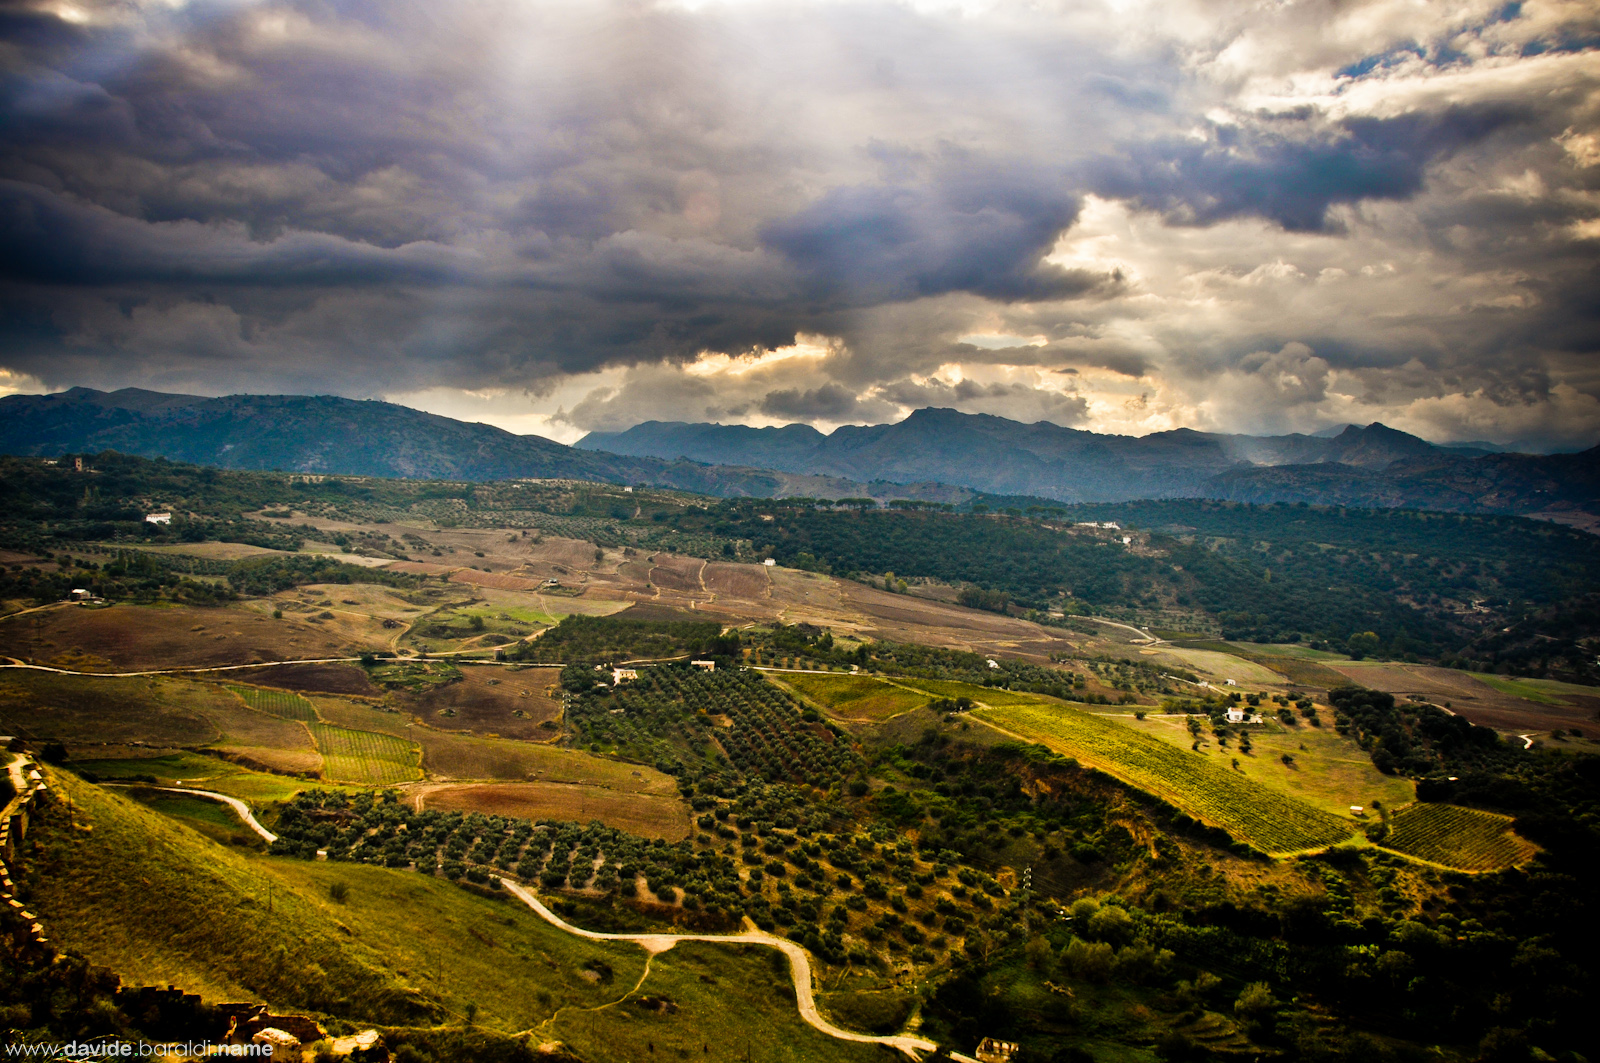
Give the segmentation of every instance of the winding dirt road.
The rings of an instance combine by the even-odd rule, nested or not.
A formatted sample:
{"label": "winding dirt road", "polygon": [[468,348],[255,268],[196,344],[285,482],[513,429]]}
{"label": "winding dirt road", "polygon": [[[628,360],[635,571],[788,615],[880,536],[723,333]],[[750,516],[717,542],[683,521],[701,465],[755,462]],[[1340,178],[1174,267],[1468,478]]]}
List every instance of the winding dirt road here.
{"label": "winding dirt road", "polygon": [[[517,883],[501,878],[500,882],[507,892],[524,903],[553,926],[576,936],[592,940],[625,941],[638,944],[652,956],[669,950],[679,942],[704,942],[734,944],[756,944],[776,948],[788,957],[800,1016],[810,1025],[828,1036],[851,1042],[881,1044],[898,1049],[914,1060],[921,1058],[918,1053],[933,1052],[937,1047],[932,1041],[908,1035],[875,1036],[857,1033],[834,1026],[821,1016],[815,1004],[812,985],[812,973],[808,955],[802,947],[792,941],[759,931],[731,935],[621,934],[593,932],[568,924],[548,908],[529,890]],[[977,1063],[965,1056],[952,1053],[952,1058],[967,1063]]]}
{"label": "winding dirt road", "polygon": [[109,782],[102,785],[111,786],[138,786],[151,790],[195,796],[220,802],[229,805],[253,831],[270,845],[277,840],[278,836],[266,829],[254,816],[247,803],[240,799],[212,791],[188,788],[153,786],[141,783],[123,783]]}

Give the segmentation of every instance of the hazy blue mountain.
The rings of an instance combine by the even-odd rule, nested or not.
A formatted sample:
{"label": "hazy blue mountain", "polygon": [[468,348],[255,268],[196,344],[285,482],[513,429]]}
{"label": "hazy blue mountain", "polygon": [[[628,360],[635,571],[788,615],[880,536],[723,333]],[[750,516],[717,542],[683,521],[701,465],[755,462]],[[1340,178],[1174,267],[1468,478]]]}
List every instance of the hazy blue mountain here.
{"label": "hazy blue mountain", "polygon": [[579,448],[637,457],[676,458],[719,464],[740,464],[861,479],[934,480],[997,493],[1038,495],[1068,501],[1112,501],[1142,497],[1191,496],[1202,493],[1209,479],[1236,466],[1335,463],[1379,469],[1399,460],[1438,453],[1441,449],[1421,439],[1376,423],[1365,428],[1348,426],[1331,438],[1303,435],[1259,437],[1176,430],[1139,437],[1099,434],[1045,423],[1025,424],[998,417],[931,408],[916,411],[898,424],[840,428],[828,436],[804,425],[758,429],[742,426],[648,422],[619,433],[592,433],[577,443]]}
{"label": "hazy blue mountain", "polygon": [[709,494],[771,495],[782,490],[784,479],[757,471],[583,452],[538,436],[513,434],[491,426],[463,422],[389,403],[328,397],[238,395],[209,398],[127,389],[111,393],[78,387],[55,395],[18,395],[0,399],[0,451],[23,456],[106,450],[231,468],[418,478],[489,480],[519,477],[570,478],[619,483],[656,483]]}
{"label": "hazy blue mountain", "polygon": [[976,492],[1077,502],[1183,497],[1415,507],[1480,512],[1542,513],[1585,526],[1600,526],[1600,448],[1576,455],[1491,454],[1443,448],[1379,424],[1345,428],[1333,437],[1223,435],[1183,429],[1140,437],[1117,436],[938,409],[921,409],[897,424],[842,428],[827,436],[803,424],[777,428],[650,422],[617,434],[590,434],[576,447],[380,402],[329,397],[240,395],[210,398],[128,389],[110,393],[79,387],[56,395],[0,398],[0,453],[43,456],[106,450],[240,469],[467,480],[537,477],[652,484],[710,495],[910,498],[961,504]]}

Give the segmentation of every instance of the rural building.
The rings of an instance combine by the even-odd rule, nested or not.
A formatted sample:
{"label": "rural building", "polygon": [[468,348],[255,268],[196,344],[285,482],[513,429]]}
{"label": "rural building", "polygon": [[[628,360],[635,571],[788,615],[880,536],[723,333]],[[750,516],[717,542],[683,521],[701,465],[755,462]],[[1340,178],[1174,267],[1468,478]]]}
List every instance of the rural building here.
{"label": "rural building", "polygon": [[73,458],[74,462],[74,470],[77,472],[84,472],[84,462],[82,457]]}
{"label": "rural building", "polygon": [[69,599],[73,601],[89,601],[93,599],[93,593],[87,589],[79,588],[75,588],[70,591]]}
{"label": "rural building", "polygon": [[1226,715],[1227,722],[1231,724],[1237,724],[1246,723],[1248,716],[1248,711],[1239,707],[1232,707],[1227,710]]}
{"label": "rural building", "polygon": [[638,676],[637,670],[620,668],[614,668],[612,671],[612,679],[613,685],[617,685],[624,681],[636,680]]}
{"label": "rural building", "polygon": [[771,567],[776,565],[776,560],[772,558],[768,558],[763,561],[763,565],[766,566]]}
{"label": "rural building", "polygon": [[715,671],[715,662],[710,660],[693,660],[690,662],[693,667],[709,671]]}
{"label": "rural building", "polygon": [[1000,665],[995,659],[986,659],[987,666],[991,669],[999,669]]}
{"label": "rural building", "polygon": [[156,524],[171,524],[172,514],[168,511],[163,512],[154,512],[146,515],[145,522]]}
{"label": "rural building", "polygon": [[1003,1041],[992,1038],[984,1038],[975,1051],[975,1057],[982,1063],[1008,1063],[1018,1050],[1018,1044]]}

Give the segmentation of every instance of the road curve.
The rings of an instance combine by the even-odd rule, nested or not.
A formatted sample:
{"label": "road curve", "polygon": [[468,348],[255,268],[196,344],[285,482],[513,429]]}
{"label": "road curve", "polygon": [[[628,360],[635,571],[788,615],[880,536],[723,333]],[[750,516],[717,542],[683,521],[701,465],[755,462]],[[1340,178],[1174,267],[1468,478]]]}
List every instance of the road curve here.
{"label": "road curve", "polygon": [[[817,1010],[813,994],[811,968],[808,955],[801,946],[784,938],[758,931],[729,935],[627,934],[602,933],[586,930],[567,923],[547,907],[529,890],[517,883],[501,878],[500,883],[510,894],[523,902],[549,923],[573,935],[592,940],[628,941],[639,945],[652,955],[667,951],[680,941],[763,945],[779,949],[788,957],[800,1015],[810,1025],[826,1035],[851,1042],[881,1044],[898,1049],[915,1061],[919,1052],[931,1052],[937,1048],[933,1042],[909,1035],[876,1036],[857,1033],[839,1028],[826,1021]],[[956,1060],[967,1060],[965,1056],[953,1055]]]}
{"label": "road curve", "polygon": [[121,783],[109,782],[103,785],[114,786],[139,786],[146,789],[197,796],[227,804],[235,810],[249,827],[269,844],[278,840],[278,836],[266,829],[253,815],[247,803],[240,799],[212,791],[187,788],[155,786],[139,783]]}

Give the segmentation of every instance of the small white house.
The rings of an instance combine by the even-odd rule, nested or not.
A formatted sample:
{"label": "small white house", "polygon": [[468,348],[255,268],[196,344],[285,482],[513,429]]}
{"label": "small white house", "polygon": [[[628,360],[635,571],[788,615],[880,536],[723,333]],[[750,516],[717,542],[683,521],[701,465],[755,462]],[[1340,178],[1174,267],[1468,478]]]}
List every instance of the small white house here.
{"label": "small white house", "polygon": [[1248,710],[1242,707],[1230,707],[1226,712],[1226,719],[1229,724],[1238,724],[1247,723],[1249,716]]}
{"label": "small white house", "polygon": [[634,489],[632,486],[624,486],[623,489],[624,493],[633,493]]}
{"label": "small white house", "polygon": [[1237,685],[1236,681],[1231,679],[1225,680],[1225,685],[1231,687]]}
{"label": "small white house", "polygon": [[991,669],[999,669],[1000,665],[995,659],[987,659],[987,666]]}
{"label": "small white house", "polygon": [[620,668],[613,668],[612,673],[612,681],[613,685],[619,685],[625,681],[637,680],[638,676],[637,670]]}
{"label": "small white house", "polygon": [[70,600],[83,602],[93,600],[93,594],[89,589],[76,588],[71,590],[70,595]]}
{"label": "small white house", "polygon": [[146,515],[145,522],[161,525],[167,525],[171,523],[172,516],[171,512],[155,512]]}
{"label": "small white house", "polygon": [[690,662],[693,667],[709,671],[715,671],[715,662],[711,660],[693,660]]}
{"label": "small white house", "polygon": [[771,558],[767,558],[761,563],[765,566],[770,567],[774,567],[776,563],[775,559]]}

